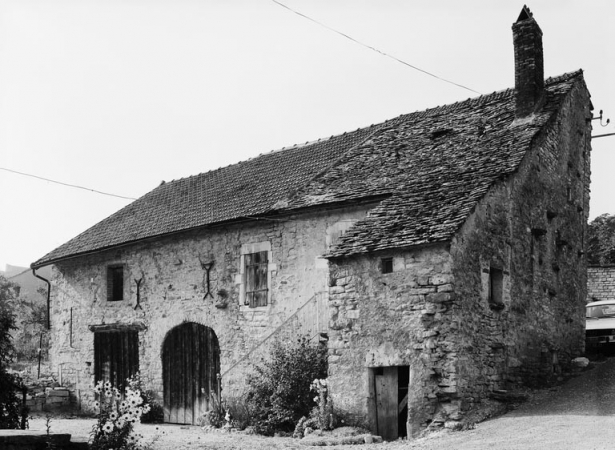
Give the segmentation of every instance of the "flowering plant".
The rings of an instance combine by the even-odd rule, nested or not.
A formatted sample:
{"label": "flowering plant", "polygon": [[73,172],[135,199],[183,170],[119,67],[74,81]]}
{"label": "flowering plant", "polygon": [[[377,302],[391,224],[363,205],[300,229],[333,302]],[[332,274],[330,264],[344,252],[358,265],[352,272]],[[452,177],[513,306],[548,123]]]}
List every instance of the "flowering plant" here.
{"label": "flowering plant", "polygon": [[141,418],[141,423],[163,423],[163,407],[156,401],[154,391],[144,389],[144,384],[139,372],[137,372],[126,380],[128,387],[134,391],[140,392],[143,403],[149,405],[150,409],[148,412],[144,412]]}
{"label": "flowering plant", "polygon": [[315,379],[310,386],[311,390],[316,392],[317,396],[313,399],[317,406],[312,413],[311,417],[315,418],[318,424],[318,428],[321,430],[329,430],[333,428],[333,410],[331,401],[328,390],[328,383],[327,379]]}
{"label": "flowering plant", "polygon": [[134,425],[140,422],[141,416],[150,410],[150,406],[144,403],[140,392],[126,387],[124,395],[109,382],[98,381],[94,389],[100,400],[95,402],[95,406],[98,410],[98,419],[91,432],[90,450],[129,450],[146,449],[150,446],[143,441],[143,436],[134,431]]}

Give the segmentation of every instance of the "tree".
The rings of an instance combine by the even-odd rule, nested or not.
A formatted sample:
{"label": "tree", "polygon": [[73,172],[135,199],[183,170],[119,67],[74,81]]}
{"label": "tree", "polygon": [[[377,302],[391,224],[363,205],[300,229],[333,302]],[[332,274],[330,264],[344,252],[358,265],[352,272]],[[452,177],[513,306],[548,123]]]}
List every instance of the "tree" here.
{"label": "tree", "polygon": [[15,391],[20,384],[20,379],[16,376],[8,372],[9,365],[13,360],[15,353],[11,335],[11,331],[16,329],[15,320],[15,316],[13,312],[14,306],[14,301],[17,296],[18,288],[15,284],[8,281],[0,274],[0,429],[19,428],[22,412],[21,410],[22,406]]}
{"label": "tree", "polygon": [[[11,333],[13,337],[13,344],[15,351],[15,362],[34,362],[38,360],[39,356],[44,356],[46,353],[38,354],[43,350],[39,348],[42,342],[46,343],[48,338],[46,330],[46,288],[40,288],[34,293],[26,293],[22,290],[14,301],[14,307],[13,311],[16,321],[19,325],[19,329]],[[41,346],[45,348],[46,344]]]}
{"label": "tree", "polygon": [[615,264],[615,215],[604,214],[597,217],[588,224],[588,245],[587,250],[588,263],[592,265],[606,265]]}

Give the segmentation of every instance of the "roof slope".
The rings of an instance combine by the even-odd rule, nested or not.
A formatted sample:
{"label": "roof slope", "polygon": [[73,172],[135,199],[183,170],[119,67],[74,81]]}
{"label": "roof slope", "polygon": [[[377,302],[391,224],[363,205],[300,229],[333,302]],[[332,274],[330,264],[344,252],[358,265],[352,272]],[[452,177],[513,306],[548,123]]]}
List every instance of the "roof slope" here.
{"label": "roof slope", "polygon": [[[382,202],[362,221],[353,226],[327,256],[335,257],[386,249],[419,245],[450,240],[494,182],[516,171],[535,134],[543,128],[577,80],[582,80],[582,72],[579,71],[546,80],[546,100],[544,106],[531,120],[515,122],[514,88],[454,104],[400,117],[392,128],[382,130],[354,151],[355,155],[326,175],[317,190],[331,197],[339,189],[344,196],[350,191],[370,188],[369,183],[394,185],[396,194]],[[373,175],[368,179],[357,179],[349,174],[369,171]]]}
{"label": "roof slope", "polygon": [[577,80],[583,80],[579,71],[546,80],[547,100],[541,112],[524,125],[512,126],[515,112],[514,88],[461,102],[402,116],[372,127],[263,155],[240,163],[162,185],[38,260],[33,266],[38,267],[63,259],[153,237],[247,217],[385,194],[392,194],[346,233],[329,256],[340,256],[402,246],[449,240],[494,181],[516,170],[535,133],[541,129]]}

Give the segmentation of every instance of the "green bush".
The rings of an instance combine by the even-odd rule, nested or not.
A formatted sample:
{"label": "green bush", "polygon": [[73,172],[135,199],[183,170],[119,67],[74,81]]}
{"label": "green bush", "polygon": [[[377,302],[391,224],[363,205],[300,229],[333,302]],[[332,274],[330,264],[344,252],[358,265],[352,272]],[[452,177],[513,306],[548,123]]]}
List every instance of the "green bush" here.
{"label": "green bush", "polygon": [[316,404],[313,391],[309,388],[315,379],[327,378],[327,348],[319,344],[312,344],[305,338],[300,338],[296,342],[284,343],[277,341],[273,345],[268,359],[263,361],[248,378],[248,392],[246,400],[253,427],[257,433],[271,435],[277,431],[292,432],[296,424],[302,417],[307,416]]}

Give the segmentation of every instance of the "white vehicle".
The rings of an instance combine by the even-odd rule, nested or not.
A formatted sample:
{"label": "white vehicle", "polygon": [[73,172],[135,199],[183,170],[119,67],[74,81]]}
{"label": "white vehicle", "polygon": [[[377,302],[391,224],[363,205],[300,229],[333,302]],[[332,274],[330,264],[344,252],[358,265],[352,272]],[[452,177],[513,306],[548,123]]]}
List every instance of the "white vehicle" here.
{"label": "white vehicle", "polygon": [[615,300],[604,300],[588,303],[586,306],[586,350],[595,350],[601,347],[606,347],[613,343],[615,348]]}

